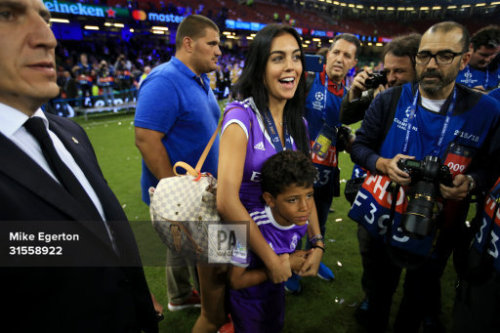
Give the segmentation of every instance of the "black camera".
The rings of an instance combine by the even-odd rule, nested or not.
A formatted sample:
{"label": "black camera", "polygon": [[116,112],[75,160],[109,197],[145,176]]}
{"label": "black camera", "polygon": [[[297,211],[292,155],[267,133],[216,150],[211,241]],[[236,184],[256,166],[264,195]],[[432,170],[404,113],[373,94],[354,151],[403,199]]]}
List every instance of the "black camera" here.
{"label": "black camera", "polygon": [[411,237],[416,238],[423,238],[429,235],[435,226],[434,217],[434,208],[436,196],[439,192],[438,187],[440,183],[448,186],[452,186],[452,175],[449,170],[448,166],[442,164],[439,158],[434,156],[427,156],[421,161],[410,159],[400,159],[397,164],[400,169],[406,172],[410,175],[411,179],[410,189],[408,194],[409,198],[407,209],[403,216],[402,223],[403,231]]}
{"label": "black camera", "polygon": [[350,145],[351,139],[352,141],[353,135],[351,129],[345,126],[340,126],[337,128],[336,147],[337,152],[340,152],[346,150]]}
{"label": "black camera", "polygon": [[370,76],[365,80],[364,84],[367,90],[368,89],[374,89],[378,87],[378,86],[382,84],[383,85],[387,84],[387,75],[386,77],[387,72],[385,71],[381,71],[379,72],[374,72],[370,74],[367,74]]}

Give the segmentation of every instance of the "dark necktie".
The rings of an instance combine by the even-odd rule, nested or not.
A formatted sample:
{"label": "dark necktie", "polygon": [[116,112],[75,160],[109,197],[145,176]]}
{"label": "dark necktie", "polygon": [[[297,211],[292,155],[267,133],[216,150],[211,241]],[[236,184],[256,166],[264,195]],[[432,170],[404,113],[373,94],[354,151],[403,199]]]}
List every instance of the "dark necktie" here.
{"label": "dark necktie", "polygon": [[102,220],[102,218],[98,212],[94,204],[76,177],[62,160],[57,152],[41,117],[30,117],[24,124],[27,131],[33,135],[39,143],[44,156],[52,170],[63,186],[79,203],[85,207],[91,217],[96,220]]}

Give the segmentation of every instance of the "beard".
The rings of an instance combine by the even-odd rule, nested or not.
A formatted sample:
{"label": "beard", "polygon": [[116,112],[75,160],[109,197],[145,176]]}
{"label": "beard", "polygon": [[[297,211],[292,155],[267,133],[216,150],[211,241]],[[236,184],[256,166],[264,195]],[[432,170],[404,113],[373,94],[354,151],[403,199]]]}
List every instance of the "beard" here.
{"label": "beard", "polygon": [[[428,70],[417,75],[417,78],[421,88],[429,95],[434,95],[441,91],[445,87],[451,83],[455,81],[458,74],[459,68],[457,68],[444,73],[437,70]],[[431,81],[424,80],[427,78],[431,78],[436,79]]]}

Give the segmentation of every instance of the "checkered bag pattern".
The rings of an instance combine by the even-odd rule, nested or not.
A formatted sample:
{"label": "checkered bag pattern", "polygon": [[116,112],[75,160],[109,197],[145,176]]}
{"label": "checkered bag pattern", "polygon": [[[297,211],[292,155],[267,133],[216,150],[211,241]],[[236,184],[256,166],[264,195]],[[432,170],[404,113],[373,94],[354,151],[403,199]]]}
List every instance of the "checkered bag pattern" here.
{"label": "checkered bag pattern", "polygon": [[186,256],[194,256],[199,260],[207,260],[208,242],[208,223],[221,221],[216,208],[216,179],[208,174],[202,174],[197,177],[187,174],[161,179],[156,188],[150,188],[150,212],[153,226],[162,240],[171,250]]}

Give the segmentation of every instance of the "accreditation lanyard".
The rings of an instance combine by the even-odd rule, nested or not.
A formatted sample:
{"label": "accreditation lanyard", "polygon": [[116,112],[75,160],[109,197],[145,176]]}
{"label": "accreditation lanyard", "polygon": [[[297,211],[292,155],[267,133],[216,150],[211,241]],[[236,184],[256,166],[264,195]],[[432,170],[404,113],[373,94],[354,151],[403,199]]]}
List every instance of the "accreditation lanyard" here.
{"label": "accreditation lanyard", "polygon": [[[283,148],[280,140],[279,135],[269,109],[265,109],[267,110],[263,114],[263,118],[266,129],[270,136],[272,144],[277,152],[283,151]],[[286,122],[284,122],[283,127],[285,143],[286,150],[293,150],[292,141],[287,129]]]}
{"label": "accreditation lanyard", "polygon": [[[325,73],[324,92],[322,114],[322,119],[325,124],[326,122],[326,109],[328,93],[328,77],[325,69]],[[318,75],[320,76],[320,72]]]}
{"label": "accreditation lanyard", "polygon": [[[451,101],[450,102],[439,138],[437,144],[432,152],[432,156],[439,156],[440,151],[447,131],[450,123],[452,114],[455,107],[456,101],[456,87],[454,87]],[[410,133],[414,122],[416,117],[416,113],[419,94],[419,90],[417,86],[417,90],[413,100],[412,106],[407,125],[405,139],[403,147],[403,154],[408,155]]]}

